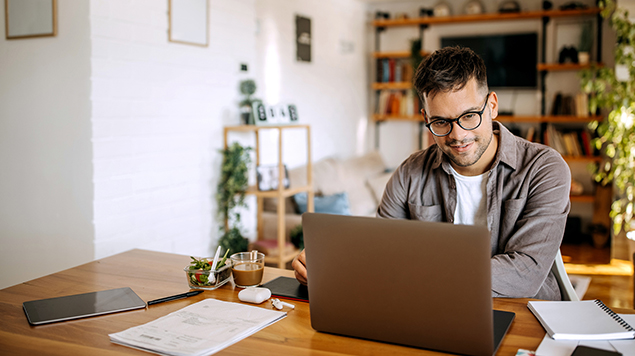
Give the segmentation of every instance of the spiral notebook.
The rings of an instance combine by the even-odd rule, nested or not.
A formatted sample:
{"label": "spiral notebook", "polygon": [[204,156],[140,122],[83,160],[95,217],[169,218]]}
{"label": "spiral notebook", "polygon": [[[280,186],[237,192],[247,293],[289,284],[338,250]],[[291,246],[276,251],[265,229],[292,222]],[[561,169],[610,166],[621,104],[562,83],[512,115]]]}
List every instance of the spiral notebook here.
{"label": "spiral notebook", "polygon": [[540,322],[550,337],[556,340],[604,340],[631,339],[635,338],[635,329],[615,313],[600,300],[586,300],[582,301],[528,301],[528,307]]}

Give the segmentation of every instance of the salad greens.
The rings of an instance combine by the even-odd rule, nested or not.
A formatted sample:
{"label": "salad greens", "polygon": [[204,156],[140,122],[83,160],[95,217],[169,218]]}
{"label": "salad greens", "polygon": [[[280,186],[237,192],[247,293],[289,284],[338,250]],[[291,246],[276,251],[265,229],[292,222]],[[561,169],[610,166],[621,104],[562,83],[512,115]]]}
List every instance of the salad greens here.
{"label": "salad greens", "polygon": [[[192,284],[197,285],[204,286],[208,286],[212,284],[209,280],[209,273],[213,272],[203,272],[206,271],[211,271],[213,262],[213,259],[202,258],[200,259],[190,256],[192,260],[190,263],[189,270],[192,271],[189,275]],[[223,257],[218,263],[215,269],[217,271],[226,265],[227,256],[229,252],[229,248],[225,253]],[[229,268],[226,272],[230,273]]]}

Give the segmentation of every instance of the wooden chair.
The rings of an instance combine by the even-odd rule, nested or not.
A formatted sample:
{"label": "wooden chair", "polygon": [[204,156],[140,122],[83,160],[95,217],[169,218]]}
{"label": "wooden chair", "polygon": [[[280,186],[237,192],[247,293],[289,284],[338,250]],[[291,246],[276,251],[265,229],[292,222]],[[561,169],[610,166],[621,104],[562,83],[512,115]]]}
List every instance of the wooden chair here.
{"label": "wooden chair", "polygon": [[579,301],[580,299],[572,285],[568,276],[565,269],[561,253],[559,248],[551,269],[555,276],[561,292],[562,300],[569,301]]}

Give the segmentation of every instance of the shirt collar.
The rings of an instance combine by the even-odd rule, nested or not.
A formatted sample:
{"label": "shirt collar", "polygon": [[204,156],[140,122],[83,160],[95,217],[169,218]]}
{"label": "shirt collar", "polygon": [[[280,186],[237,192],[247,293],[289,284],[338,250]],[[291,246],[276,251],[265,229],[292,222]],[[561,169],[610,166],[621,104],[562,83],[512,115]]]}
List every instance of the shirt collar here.
{"label": "shirt collar", "polygon": [[[514,135],[503,125],[497,121],[492,121],[494,134],[498,134],[499,140],[498,152],[496,153],[494,163],[490,169],[490,170],[497,166],[500,162],[504,163],[514,170],[516,169],[517,161],[515,139]],[[442,164],[445,171],[450,175],[449,166],[450,164],[448,159],[445,155],[442,150],[435,146],[436,152],[436,156],[432,166],[433,170],[439,168]],[[501,147],[505,147],[505,149],[501,149]]]}

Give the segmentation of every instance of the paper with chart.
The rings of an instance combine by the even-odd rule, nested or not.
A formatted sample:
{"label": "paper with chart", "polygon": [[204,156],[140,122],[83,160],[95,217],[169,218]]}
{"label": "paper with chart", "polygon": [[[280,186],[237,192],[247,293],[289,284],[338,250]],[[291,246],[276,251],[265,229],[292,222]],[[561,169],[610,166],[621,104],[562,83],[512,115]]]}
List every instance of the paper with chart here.
{"label": "paper with chart", "polygon": [[213,299],[207,299],[191,305],[148,323],[109,335],[112,342],[150,352],[166,355],[209,355],[229,346],[286,317],[286,313],[238,303],[225,302]]}

